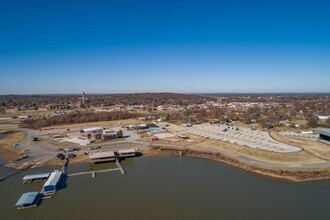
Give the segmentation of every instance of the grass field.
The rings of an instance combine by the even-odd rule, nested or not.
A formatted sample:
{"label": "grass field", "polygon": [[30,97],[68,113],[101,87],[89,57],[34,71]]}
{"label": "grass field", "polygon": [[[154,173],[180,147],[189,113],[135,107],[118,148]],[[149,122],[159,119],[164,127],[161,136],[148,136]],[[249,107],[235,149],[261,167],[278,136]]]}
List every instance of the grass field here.
{"label": "grass field", "polygon": [[325,160],[329,160],[330,162],[330,148],[329,146],[314,140],[310,140],[305,138],[287,137],[280,134],[276,132],[270,132],[270,135],[275,139],[281,142],[295,146],[301,147],[302,148],[307,152],[308,152],[316,157],[318,157]]}
{"label": "grass field", "polygon": [[200,147],[201,151],[204,148],[211,148],[215,150],[218,149],[227,151],[253,159],[260,161],[273,163],[280,164],[308,164],[325,163],[326,161],[318,158],[312,155],[305,151],[294,153],[280,153],[257,150],[225,142],[209,139],[208,139],[200,143],[193,145],[195,147]]}
{"label": "grass field", "polygon": [[4,138],[0,139],[0,155],[5,159],[6,163],[11,162],[16,159],[21,157],[25,155],[26,154],[22,151],[12,146],[15,145],[13,144],[19,143],[25,139],[25,133],[23,132],[13,132],[1,131],[1,133],[7,133],[8,135]]}

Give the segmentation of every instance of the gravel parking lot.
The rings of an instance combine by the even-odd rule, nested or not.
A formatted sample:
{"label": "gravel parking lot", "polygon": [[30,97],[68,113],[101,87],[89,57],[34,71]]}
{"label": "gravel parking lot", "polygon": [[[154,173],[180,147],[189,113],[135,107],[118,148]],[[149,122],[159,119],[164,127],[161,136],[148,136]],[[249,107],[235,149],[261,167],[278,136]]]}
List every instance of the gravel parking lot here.
{"label": "gravel parking lot", "polygon": [[268,132],[265,131],[253,130],[250,128],[241,127],[224,125],[220,124],[219,125],[209,124],[203,124],[199,125],[195,125],[192,127],[186,128],[186,131],[193,134],[217,140],[228,142],[242,146],[249,147],[255,149],[259,149],[276,152],[285,153],[293,152],[297,152],[302,150],[301,148],[282,143],[275,140],[270,136]]}
{"label": "gravel parking lot", "polygon": [[285,136],[292,137],[305,138],[314,139],[318,139],[319,135],[317,134],[310,133],[308,134],[304,133],[288,132],[280,132],[280,134]]}

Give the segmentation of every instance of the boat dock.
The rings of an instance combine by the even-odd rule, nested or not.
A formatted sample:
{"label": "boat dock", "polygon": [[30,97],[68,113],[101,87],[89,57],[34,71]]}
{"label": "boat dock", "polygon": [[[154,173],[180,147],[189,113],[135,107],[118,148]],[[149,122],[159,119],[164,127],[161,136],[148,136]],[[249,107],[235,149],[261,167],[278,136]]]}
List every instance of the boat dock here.
{"label": "boat dock", "polygon": [[[96,162],[115,161],[118,168],[113,168],[102,170],[93,170],[67,174],[67,168],[70,158],[66,157],[63,165],[60,171],[56,170],[51,173],[38,174],[32,175],[28,175],[23,178],[24,183],[47,180],[40,191],[41,192],[34,192],[24,193],[16,204],[16,208],[19,209],[38,206],[40,200],[52,198],[52,196],[48,196],[55,194],[57,190],[61,180],[63,176],[69,176],[67,177],[89,174],[91,174],[92,178],[96,178],[96,174],[106,172],[119,171],[123,174],[126,173],[119,160],[124,157],[130,157],[135,155],[135,150],[128,150],[120,152],[122,153],[116,156],[114,152],[107,152],[97,153],[90,156],[91,162]],[[29,168],[32,165],[28,165],[25,169]],[[24,169],[17,171],[18,173]],[[14,175],[16,173],[8,175]]]}
{"label": "boat dock", "polygon": [[26,183],[38,182],[41,181],[45,181],[49,178],[50,174],[51,173],[43,173],[39,174],[29,175],[23,177],[23,181],[24,185]]}
{"label": "boat dock", "polygon": [[38,206],[39,203],[42,196],[37,192],[26,192],[28,193],[23,193],[22,195],[15,205],[16,208],[18,209],[22,209],[34,207]]}

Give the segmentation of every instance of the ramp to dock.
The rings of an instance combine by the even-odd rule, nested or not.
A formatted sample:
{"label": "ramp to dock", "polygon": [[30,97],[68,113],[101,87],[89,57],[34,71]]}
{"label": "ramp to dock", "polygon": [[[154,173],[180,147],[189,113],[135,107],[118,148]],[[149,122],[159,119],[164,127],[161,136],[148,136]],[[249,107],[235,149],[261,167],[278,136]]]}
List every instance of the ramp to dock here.
{"label": "ramp to dock", "polygon": [[66,173],[67,171],[67,167],[69,162],[69,158],[67,157],[66,157],[63,165],[61,169],[62,174],[63,173]]}
{"label": "ramp to dock", "polygon": [[116,157],[116,164],[119,169],[123,175],[124,174],[126,173],[119,161],[118,157]]}

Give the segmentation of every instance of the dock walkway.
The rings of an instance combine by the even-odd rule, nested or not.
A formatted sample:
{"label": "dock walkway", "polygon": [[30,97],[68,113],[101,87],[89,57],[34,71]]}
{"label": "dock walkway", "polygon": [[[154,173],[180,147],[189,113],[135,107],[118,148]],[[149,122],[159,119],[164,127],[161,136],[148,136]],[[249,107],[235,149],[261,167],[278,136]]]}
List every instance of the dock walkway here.
{"label": "dock walkway", "polygon": [[[90,174],[94,175],[97,173],[107,172],[121,170],[118,168],[113,168],[109,169],[103,170],[94,171],[96,170],[91,171],[87,171],[75,173],[67,174],[68,177],[73,176],[83,175],[86,174]],[[94,172],[95,174],[93,174]]]}

